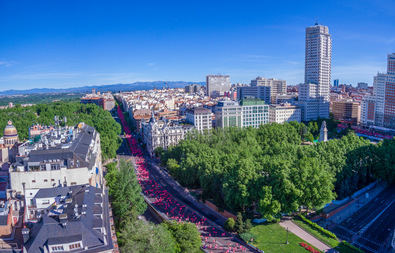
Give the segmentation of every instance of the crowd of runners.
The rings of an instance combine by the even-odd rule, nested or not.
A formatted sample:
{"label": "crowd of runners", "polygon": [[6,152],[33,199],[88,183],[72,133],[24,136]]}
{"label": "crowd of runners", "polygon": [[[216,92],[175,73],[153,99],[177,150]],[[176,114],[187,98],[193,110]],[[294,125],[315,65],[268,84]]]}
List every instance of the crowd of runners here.
{"label": "crowd of runners", "polygon": [[214,224],[204,216],[196,212],[186,205],[177,200],[161,185],[154,179],[147,168],[147,164],[142,151],[138,144],[136,139],[131,135],[131,131],[126,122],[123,114],[120,108],[118,106],[118,115],[121,121],[124,132],[132,154],[134,158],[136,167],[136,176],[144,194],[151,202],[155,209],[166,215],[170,219],[179,222],[191,222],[195,224],[200,232],[202,241],[202,248],[209,252],[250,252],[252,251],[236,241],[234,237],[220,227]]}

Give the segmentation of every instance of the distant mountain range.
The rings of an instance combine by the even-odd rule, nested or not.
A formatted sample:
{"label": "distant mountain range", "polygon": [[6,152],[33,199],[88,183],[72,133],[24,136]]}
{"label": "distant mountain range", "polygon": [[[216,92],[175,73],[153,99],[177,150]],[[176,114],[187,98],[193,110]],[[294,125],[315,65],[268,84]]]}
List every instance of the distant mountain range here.
{"label": "distant mountain range", "polygon": [[37,88],[25,90],[12,90],[0,91],[0,96],[26,95],[35,94],[61,93],[83,93],[90,92],[93,88],[97,91],[104,92],[112,91],[110,92],[127,91],[135,90],[160,89],[165,87],[168,88],[180,88],[185,86],[189,84],[196,84],[205,85],[205,82],[197,82],[175,81],[154,81],[152,82],[136,82],[129,84],[116,84],[104,85],[88,86],[69,88],[64,89],[48,88]]}

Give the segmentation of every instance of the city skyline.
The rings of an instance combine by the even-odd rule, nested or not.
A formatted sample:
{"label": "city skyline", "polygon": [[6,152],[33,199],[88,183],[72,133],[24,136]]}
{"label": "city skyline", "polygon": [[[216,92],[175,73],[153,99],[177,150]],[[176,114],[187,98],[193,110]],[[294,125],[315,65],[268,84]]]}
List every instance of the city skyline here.
{"label": "city skyline", "polygon": [[[22,7],[11,2],[0,2],[0,21],[5,25],[0,28],[0,90],[39,88],[65,88],[89,85],[102,85],[116,83],[131,83],[137,81],[172,80],[203,81],[208,74],[229,74],[232,83],[241,82],[248,83],[257,76],[270,77],[286,80],[289,85],[295,85],[304,81],[304,29],[316,22],[329,27],[333,39],[332,80],[339,79],[341,83],[351,83],[355,85],[359,82],[373,83],[373,76],[386,70],[386,65],[381,59],[395,50],[395,37],[389,36],[395,19],[390,7],[395,5],[389,1],[353,1],[346,3],[339,1],[324,4],[307,2],[301,6],[287,1],[281,4],[251,2],[247,5],[239,5],[234,2],[209,4],[205,2],[197,4],[176,4],[169,6],[158,3],[156,8],[141,4],[120,3],[115,5],[99,3],[92,8],[92,2],[79,3],[71,1],[68,5],[54,4],[49,5],[44,2],[33,5],[27,2]],[[263,10],[258,14],[254,15],[254,10]],[[281,7],[281,12],[270,12]]]}

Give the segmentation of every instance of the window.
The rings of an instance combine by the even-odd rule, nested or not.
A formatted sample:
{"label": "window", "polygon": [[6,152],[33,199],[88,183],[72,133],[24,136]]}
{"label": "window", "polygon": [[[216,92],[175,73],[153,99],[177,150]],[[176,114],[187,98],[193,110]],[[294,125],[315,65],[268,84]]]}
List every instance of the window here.
{"label": "window", "polygon": [[64,250],[63,246],[52,246],[51,248],[52,252],[63,251],[64,251]]}
{"label": "window", "polygon": [[44,182],[48,182],[48,180],[46,179],[44,179]]}
{"label": "window", "polygon": [[75,243],[70,245],[69,246],[70,251],[72,249],[77,249],[81,248],[81,244],[79,243]]}
{"label": "window", "polygon": [[36,183],[36,181],[34,180],[32,180],[32,183]]}

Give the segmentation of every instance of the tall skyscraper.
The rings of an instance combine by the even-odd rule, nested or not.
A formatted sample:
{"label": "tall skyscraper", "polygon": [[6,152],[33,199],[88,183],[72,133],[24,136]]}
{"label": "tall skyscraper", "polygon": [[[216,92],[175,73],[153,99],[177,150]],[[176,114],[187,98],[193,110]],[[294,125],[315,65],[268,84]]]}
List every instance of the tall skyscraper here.
{"label": "tall skyscraper", "polygon": [[395,75],[395,53],[391,53],[393,54],[389,54],[387,60],[387,73],[390,75]]}
{"label": "tall skyscraper", "polygon": [[[329,100],[331,71],[331,57],[332,45],[331,38],[328,27],[326,26],[316,24],[313,26],[306,28],[305,65],[305,82],[300,87],[305,90],[308,96],[304,98],[300,99],[303,109],[308,111],[303,112],[303,120],[307,121],[319,118],[329,118]],[[313,88],[313,84],[317,86]]]}
{"label": "tall skyscraper", "polygon": [[340,86],[339,85],[339,79],[335,79],[334,82],[333,86],[336,87]]}
{"label": "tall skyscraper", "polygon": [[224,95],[224,92],[226,92],[230,90],[231,86],[230,79],[229,75],[208,75],[206,78],[207,91],[207,95],[211,97],[215,97]]}
{"label": "tall skyscraper", "polygon": [[395,129],[395,53],[393,53],[388,55],[387,66],[387,79],[385,85],[385,94],[384,115],[384,126],[390,128]]}
{"label": "tall skyscraper", "polygon": [[395,53],[387,55],[387,73],[379,73],[374,77],[373,88],[373,96],[369,96],[364,98],[362,102],[362,109],[361,118],[362,124],[366,125],[370,125],[383,126],[389,128],[395,129]]}

